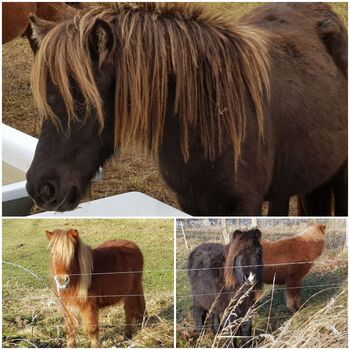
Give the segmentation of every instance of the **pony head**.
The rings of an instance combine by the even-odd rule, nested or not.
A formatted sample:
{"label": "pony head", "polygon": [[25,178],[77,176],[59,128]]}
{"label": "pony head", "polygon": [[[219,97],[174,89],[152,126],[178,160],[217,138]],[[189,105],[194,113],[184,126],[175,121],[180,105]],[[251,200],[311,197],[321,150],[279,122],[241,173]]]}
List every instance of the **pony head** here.
{"label": "pony head", "polygon": [[226,249],[226,256],[224,276],[226,286],[230,288],[236,288],[246,284],[252,286],[253,284],[255,289],[260,288],[262,281],[263,266],[262,255],[262,247],[260,243],[261,233],[258,229],[251,229],[253,230],[244,231],[236,230],[231,234],[230,241]]}
{"label": "pony head", "polygon": [[231,142],[235,150],[232,156],[237,167],[243,141],[248,110],[246,103],[247,88],[256,114],[259,136],[263,137],[263,105],[269,94],[269,60],[266,34],[256,27],[232,21],[209,11],[205,7],[196,4],[152,3],[114,4],[96,6],[88,6],[76,12],[72,11],[59,23],[54,24],[31,17],[32,30],[38,42],[38,49],[32,71],[32,90],[40,115],[43,119],[41,134],[32,164],[27,174],[27,191],[39,207],[48,210],[64,211],[75,209],[96,171],[117,151],[121,152],[126,149],[137,149],[158,158],[162,144],[167,115],[175,117],[180,126],[176,136],[179,140],[179,147],[185,161],[190,160],[191,130],[198,131],[203,156],[212,160],[223,151],[225,138]]}
{"label": "pony head", "polygon": [[[80,35],[73,20],[56,24],[40,20],[33,15],[30,20],[39,48],[36,55],[32,73],[33,94],[43,121],[41,133],[32,164],[27,173],[27,191],[39,207],[45,210],[65,211],[73,209],[79,204],[96,172],[114,152],[114,93],[115,87],[114,70],[111,64],[111,55],[114,50],[115,40],[110,25],[99,19],[94,19],[90,25],[85,26],[84,40]],[[61,42],[60,38],[64,37],[67,39]]]}
{"label": "pony head", "polygon": [[88,289],[91,283],[91,274],[93,266],[92,256],[90,247],[81,242],[78,231],[74,229],[71,229],[66,231],[57,229],[51,232],[47,231],[45,232],[49,242],[49,247],[51,251],[51,269],[58,293],[65,290],[76,288],[80,298],[86,298]]}

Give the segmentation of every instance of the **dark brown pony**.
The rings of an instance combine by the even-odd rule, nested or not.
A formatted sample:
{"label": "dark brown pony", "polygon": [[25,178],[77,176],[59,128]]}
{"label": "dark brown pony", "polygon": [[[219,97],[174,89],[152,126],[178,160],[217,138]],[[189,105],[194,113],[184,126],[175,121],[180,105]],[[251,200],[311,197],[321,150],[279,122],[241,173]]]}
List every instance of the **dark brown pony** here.
{"label": "dark brown pony", "polygon": [[204,325],[210,324],[215,335],[221,327],[222,330],[233,329],[231,333],[232,338],[229,343],[229,347],[240,345],[247,347],[251,346],[252,326],[251,315],[247,314],[255,300],[255,290],[261,289],[263,268],[262,263],[262,254],[260,242],[261,234],[259,230],[255,229],[247,231],[236,230],[231,236],[229,244],[225,246],[217,243],[204,243],[195,248],[188,257],[188,275],[192,290],[193,300],[193,314],[196,332],[200,333]]}
{"label": "dark brown pony", "polygon": [[302,282],[304,278],[312,268],[314,260],[318,258],[322,253],[324,246],[325,225],[317,224],[308,228],[299,235],[273,241],[261,240],[261,244],[263,249],[263,262],[264,266],[263,277],[263,283],[272,284],[274,280],[276,285],[285,285],[286,289],[287,307],[290,312],[296,312],[301,306],[300,298]]}
{"label": "dark brown pony", "polygon": [[125,318],[125,338],[132,338],[132,326],[135,322],[141,322],[145,311],[145,303],[142,284],[143,256],[136,244],[125,240],[115,240],[107,241],[94,249],[82,242],[77,230],[72,229],[67,231],[57,230],[52,232],[46,231],[47,236],[51,250],[51,270],[56,284],[57,292],[63,307],[65,319],[67,338],[67,347],[73,347],[75,343],[75,329],[79,323],[80,317],[85,321],[92,347],[99,347],[98,336],[98,312],[100,308],[124,302]]}
{"label": "dark brown pony", "polygon": [[[263,5],[242,18],[230,18],[198,4],[143,3],[88,7],[69,16],[59,24],[43,22],[33,16],[31,22],[40,47],[32,73],[33,93],[44,122],[34,160],[27,174],[27,190],[36,203],[45,210],[71,210],[77,206],[97,169],[116,152],[132,147],[151,154],[159,161],[161,173],[170,187],[175,191],[181,208],[192,215],[260,215],[263,200],[275,203],[269,215],[278,213],[291,196],[309,194],[330,182],[336,198],[335,215],[347,215],[347,82],[336,56],[338,43],[315,26],[320,16],[305,15],[305,10],[295,5],[274,3]],[[309,4],[316,14],[321,4]],[[329,8],[323,12],[336,17]]]}

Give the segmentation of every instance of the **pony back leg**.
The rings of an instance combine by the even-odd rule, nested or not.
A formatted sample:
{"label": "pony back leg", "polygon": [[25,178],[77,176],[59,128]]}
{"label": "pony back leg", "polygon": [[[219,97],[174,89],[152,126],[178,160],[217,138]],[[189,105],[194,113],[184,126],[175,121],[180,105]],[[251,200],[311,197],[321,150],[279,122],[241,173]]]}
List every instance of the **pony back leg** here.
{"label": "pony back leg", "polygon": [[311,192],[304,195],[298,196],[298,215],[311,216],[331,216],[332,212],[332,187],[330,183],[326,183],[326,184],[315,189]]}
{"label": "pony back leg", "polygon": [[348,178],[347,161],[338,172],[335,176],[332,181],[332,185],[334,193],[334,216],[348,216]]}

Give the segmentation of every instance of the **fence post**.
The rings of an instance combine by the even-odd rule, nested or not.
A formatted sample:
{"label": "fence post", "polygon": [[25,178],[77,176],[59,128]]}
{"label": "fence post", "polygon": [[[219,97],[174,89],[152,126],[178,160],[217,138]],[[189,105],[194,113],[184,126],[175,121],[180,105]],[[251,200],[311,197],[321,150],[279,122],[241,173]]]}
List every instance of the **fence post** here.
{"label": "fence post", "polygon": [[186,248],[189,249],[187,241],[185,234],[185,231],[184,230],[182,221],[178,221],[180,222],[180,225],[184,239]]}

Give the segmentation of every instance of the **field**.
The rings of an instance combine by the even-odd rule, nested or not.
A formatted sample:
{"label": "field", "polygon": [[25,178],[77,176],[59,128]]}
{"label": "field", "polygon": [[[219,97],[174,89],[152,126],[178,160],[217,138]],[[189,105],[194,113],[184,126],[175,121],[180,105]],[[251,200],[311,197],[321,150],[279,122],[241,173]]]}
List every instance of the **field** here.
{"label": "field", "polygon": [[[113,306],[103,310],[99,316],[101,347],[173,347],[173,283],[174,279],[173,266],[174,255],[173,244],[173,220],[27,220],[3,220],[3,272],[2,276],[3,294],[3,347],[65,347],[65,333],[63,325],[63,317],[58,301],[50,288],[52,284],[48,271],[50,254],[47,248],[48,242],[44,233],[46,229],[51,230],[58,228],[68,229],[73,227],[79,230],[82,241],[94,247],[107,240],[119,238],[133,240],[141,249],[145,258],[144,289],[148,315],[144,320],[144,327],[136,329],[132,341],[123,341],[124,313],[122,305]],[[77,347],[88,347],[87,335],[81,327],[77,340]]]}
{"label": "field", "polygon": [[[303,307],[292,316],[286,308],[283,286],[275,286],[265,285],[263,297],[257,303],[253,318],[253,327],[256,338],[255,347],[291,348],[308,347],[333,347],[346,348],[348,344],[347,286],[348,276],[345,220],[341,219],[337,221],[322,219],[318,220],[327,225],[326,232],[325,249],[303,282],[301,300]],[[191,289],[188,281],[186,268],[188,255],[196,246],[204,242],[215,242],[224,243],[222,226],[220,220],[212,220],[204,222],[199,219],[189,221],[185,219],[180,221],[184,224],[184,234],[177,219],[176,258],[177,279],[176,296],[177,347],[212,347],[215,339],[210,331],[205,332],[204,337],[199,338],[195,336],[191,311],[192,303]],[[272,240],[302,232],[311,220],[302,220],[295,219],[291,222],[281,219],[260,219],[258,225],[264,238]],[[232,220],[228,224],[229,232],[237,228],[237,223]]]}
{"label": "field", "polygon": [[[40,122],[37,117],[37,113],[32,98],[29,79],[33,57],[27,39],[20,38],[4,45],[2,54],[3,64],[3,122],[8,125],[38,138],[40,130]],[[165,184],[161,177],[154,161],[150,158],[136,153],[132,149],[105,166],[103,180],[93,184],[92,189],[92,199],[96,199],[132,191],[139,191],[173,206],[178,207],[175,195]],[[259,3],[210,3],[206,4],[216,10],[222,10],[226,15],[235,16],[242,14],[259,5]],[[347,23],[347,3],[331,3],[334,9]],[[295,215],[296,211],[296,202],[292,200],[290,214]]]}

